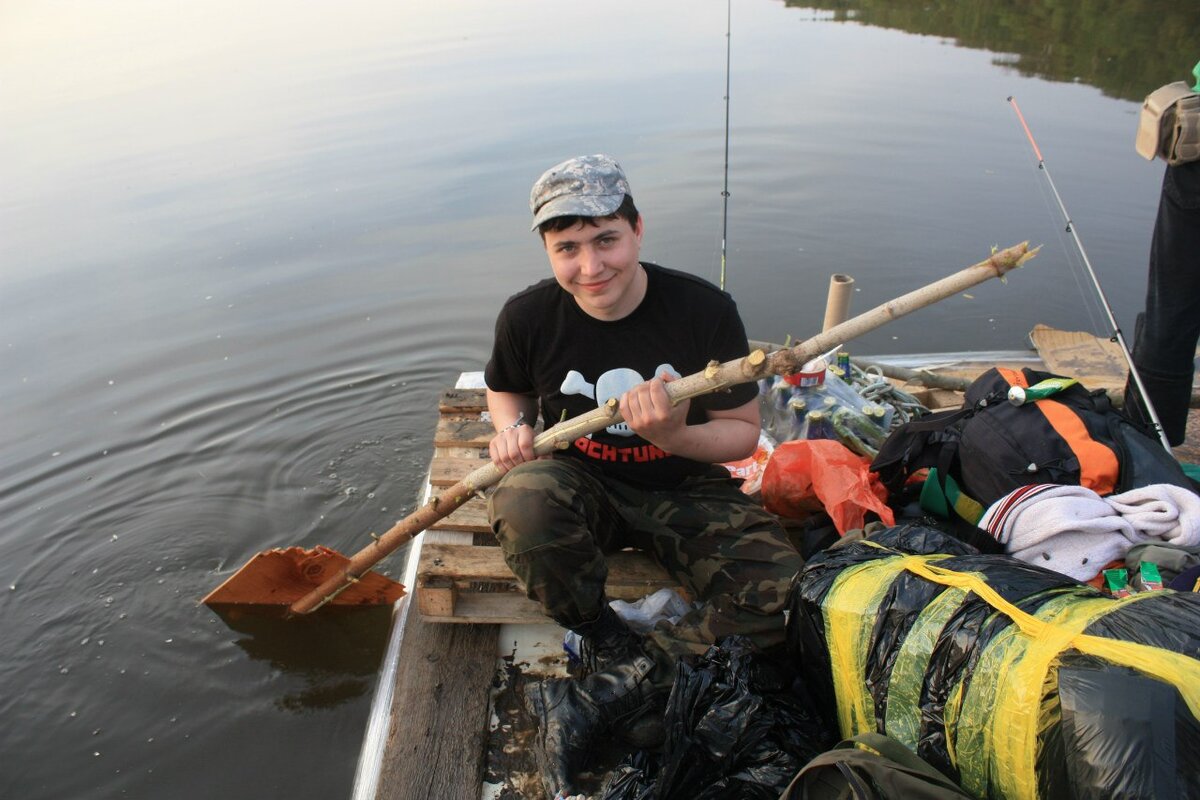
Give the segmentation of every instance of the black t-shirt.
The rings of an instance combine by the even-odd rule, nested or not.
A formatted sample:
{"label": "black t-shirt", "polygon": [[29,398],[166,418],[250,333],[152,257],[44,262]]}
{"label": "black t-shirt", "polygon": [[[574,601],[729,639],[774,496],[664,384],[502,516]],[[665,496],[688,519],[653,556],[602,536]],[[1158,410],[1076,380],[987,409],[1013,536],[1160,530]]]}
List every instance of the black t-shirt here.
{"label": "black t-shirt", "polygon": [[[744,329],[732,297],[701,278],[643,262],[648,278],[645,298],[630,315],[612,322],[591,317],[550,277],[511,297],[498,315],[492,356],[485,369],[486,386],[495,391],[537,396],[546,426],[583,414],[663,370],[685,376],[702,370],[712,359],[723,362],[745,356],[749,350]],[[562,453],[598,466],[607,473],[642,486],[676,486],[684,477],[707,473],[712,466],[666,453],[638,436],[623,423],[579,439]],[[687,423],[698,424],[706,420],[705,410],[724,410],[742,406],[757,396],[754,384],[742,384],[729,391],[692,398]]]}

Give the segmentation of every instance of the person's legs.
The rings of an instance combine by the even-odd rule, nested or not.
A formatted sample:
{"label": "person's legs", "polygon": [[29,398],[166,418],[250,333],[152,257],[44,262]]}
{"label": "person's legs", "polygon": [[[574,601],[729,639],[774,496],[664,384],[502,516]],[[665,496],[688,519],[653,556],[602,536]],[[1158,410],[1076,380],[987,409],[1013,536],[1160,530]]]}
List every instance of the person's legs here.
{"label": "person's legs", "polygon": [[489,499],[489,519],[509,566],[525,587],[528,597],[541,603],[547,615],[565,627],[573,629],[596,620],[605,604],[604,589],[608,568],[602,552],[617,535],[621,520],[613,509],[603,483],[580,463],[569,459],[547,459],[524,463],[505,475]]}
{"label": "person's legs", "polygon": [[699,479],[687,482],[679,491],[648,493],[640,520],[628,520],[662,565],[702,603],[702,607],[686,615],[673,625],[662,621],[650,635],[651,643],[672,663],[681,656],[699,655],[726,635],[743,635],[763,650],[780,644],[785,640],[784,609],[791,582],[804,563],[775,517],[739,490],[734,481],[723,479]]}
{"label": "person's legs", "polygon": [[660,727],[647,731],[641,720],[660,718],[664,696],[658,682],[650,679],[659,662],[645,653],[642,639],[627,628],[607,605],[604,590],[607,568],[603,552],[618,548],[624,526],[605,482],[581,464],[569,459],[530,461],[505,475],[488,503],[492,525],[510,567],[525,585],[528,596],[540,602],[549,617],[582,635],[590,673],[581,679],[550,679],[525,685],[525,705],[538,724],[535,752],[546,788],[553,794],[570,787],[573,777],[589,756],[596,736],[608,730],[619,730],[642,746],[661,736]]}
{"label": "person's legs", "polygon": [[[1192,388],[1196,344],[1200,334],[1200,161],[1166,168],[1151,248],[1145,312],[1139,316],[1132,359],[1171,445],[1181,444],[1185,438],[1188,409]],[[1132,417],[1148,424],[1149,420],[1131,379],[1126,385],[1126,406]]]}
{"label": "person's legs", "polygon": [[613,622],[605,612],[604,582],[608,572],[602,553],[630,544],[645,548],[704,605],[672,625],[663,622],[644,640],[627,640],[601,661],[598,670],[580,680],[551,679],[526,686],[526,705],[540,725],[536,749],[544,781],[552,793],[571,786],[572,777],[585,762],[596,734],[616,730],[643,747],[662,737],[662,712],[679,657],[700,654],[725,635],[742,634],[764,649],[781,643],[785,636],[783,611],[790,582],[803,563],[776,519],[727,479],[693,480],[676,490],[648,491],[602,478],[566,459],[525,464],[506,475],[489,503],[494,527],[511,568],[553,619],[588,636],[602,636]]}

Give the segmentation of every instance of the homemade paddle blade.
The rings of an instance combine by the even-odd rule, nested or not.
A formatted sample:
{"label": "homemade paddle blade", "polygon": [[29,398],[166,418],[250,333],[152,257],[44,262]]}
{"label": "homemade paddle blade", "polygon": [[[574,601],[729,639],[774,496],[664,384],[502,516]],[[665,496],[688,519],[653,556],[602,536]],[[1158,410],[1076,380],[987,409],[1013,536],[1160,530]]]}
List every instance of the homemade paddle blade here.
{"label": "homemade paddle blade", "polygon": [[319,546],[310,551],[297,547],[261,552],[201,601],[208,606],[287,609],[288,614],[307,614],[328,604],[345,606],[391,603],[405,592],[403,586],[369,571],[375,564],[436,522],[453,512],[481,490],[497,482],[502,474],[490,461],[411,514],[349,558],[333,550]]}
{"label": "homemade paddle blade", "polygon": [[[294,547],[260,552],[202,600],[204,604],[216,608],[239,606],[291,606],[334,576],[341,575],[351,560],[337,551],[321,546],[309,549]],[[405,594],[404,586],[375,572],[367,572],[329,601],[332,606],[364,606],[390,604]]]}

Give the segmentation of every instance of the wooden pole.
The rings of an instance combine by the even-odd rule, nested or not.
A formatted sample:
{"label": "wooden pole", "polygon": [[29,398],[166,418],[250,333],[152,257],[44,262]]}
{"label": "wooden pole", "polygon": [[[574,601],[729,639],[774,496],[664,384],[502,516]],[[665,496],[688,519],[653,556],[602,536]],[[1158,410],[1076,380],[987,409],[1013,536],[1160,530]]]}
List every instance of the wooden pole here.
{"label": "wooden pole", "polygon": [[956,391],[965,391],[972,381],[965,378],[938,374],[926,369],[915,370],[888,364],[883,364],[852,358],[852,362],[861,368],[872,367],[879,370],[883,376],[928,387]]}
{"label": "wooden pole", "polygon": [[[807,361],[837,345],[856,338],[891,321],[992,278],[1001,277],[1036,255],[1025,242],[992,254],[988,259],[859,315],[793,347],[768,353],[759,349],[742,358],[723,363],[713,362],[703,370],[664,385],[673,404],[776,374],[793,374]],[[291,613],[306,614],[321,607],[359,579],[370,568],[413,537],[464,504],[477,493],[498,482],[503,473],[490,461],[432,500],[351,557],[347,566],[290,607]],[[623,421],[616,398],[610,398],[596,409],[555,425],[534,438],[534,452],[539,456],[567,447],[578,438]]]}

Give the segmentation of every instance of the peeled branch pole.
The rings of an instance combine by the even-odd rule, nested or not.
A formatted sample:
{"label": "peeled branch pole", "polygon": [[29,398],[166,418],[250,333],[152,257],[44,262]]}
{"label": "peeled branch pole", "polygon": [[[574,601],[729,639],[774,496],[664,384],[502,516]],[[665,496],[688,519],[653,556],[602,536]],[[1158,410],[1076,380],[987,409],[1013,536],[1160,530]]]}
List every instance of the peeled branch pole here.
{"label": "peeled branch pole", "polygon": [[[837,345],[856,338],[891,321],[992,278],[1001,277],[1037,254],[1025,242],[994,253],[987,259],[946,278],[881,305],[790,348],[767,353],[758,349],[745,357],[721,364],[713,361],[705,370],[665,384],[668,395],[675,404],[694,397],[723,390],[775,374],[793,374],[807,361]],[[308,614],[324,605],[354,583],[380,560],[485,489],[498,482],[503,473],[490,461],[426,504],[354,555],[343,569],[289,607],[293,614]],[[623,421],[616,398],[612,398],[594,410],[550,427],[534,439],[534,452],[541,456],[567,447],[578,438]]]}
{"label": "peeled branch pole", "polygon": [[965,391],[972,382],[968,379],[947,375],[938,374],[926,369],[916,370],[900,367],[894,365],[878,363],[852,358],[852,362],[861,368],[876,368],[886,377],[922,385],[929,388],[944,389],[954,391]]}

